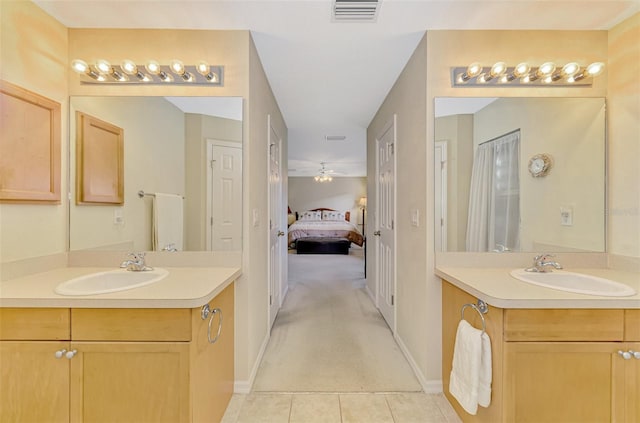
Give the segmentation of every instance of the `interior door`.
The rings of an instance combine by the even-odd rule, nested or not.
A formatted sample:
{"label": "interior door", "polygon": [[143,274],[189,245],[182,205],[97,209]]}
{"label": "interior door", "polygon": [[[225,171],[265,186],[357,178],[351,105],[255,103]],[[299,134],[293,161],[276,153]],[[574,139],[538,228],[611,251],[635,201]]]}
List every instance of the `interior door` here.
{"label": "interior door", "polygon": [[396,261],[395,238],[395,156],[396,130],[396,114],[393,119],[384,129],[377,139],[376,188],[377,227],[375,233],[377,240],[376,247],[377,263],[376,304],[391,330],[395,333],[395,265]]}
{"label": "interior door", "polygon": [[447,141],[438,141],[435,143],[434,166],[434,182],[435,214],[434,218],[435,244],[435,251],[447,251],[447,160]]}
{"label": "interior door", "polygon": [[268,197],[269,201],[269,312],[270,326],[272,326],[277,315],[281,302],[280,296],[282,283],[282,261],[280,244],[285,233],[282,228],[282,215],[281,211],[282,205],[281,156],[281,139],[272,125],[270,114],[268,120],[269,175],[269,193]]}
{"label": "interior door", "polygon": [[242,228],[241,224],[242,214],[242,149],[240,144],[226,141],[207,140],[208,174],[208,184],[207,221],[209,226],[206,243],[208,251],[230,250],[237,251],[241,249]]}

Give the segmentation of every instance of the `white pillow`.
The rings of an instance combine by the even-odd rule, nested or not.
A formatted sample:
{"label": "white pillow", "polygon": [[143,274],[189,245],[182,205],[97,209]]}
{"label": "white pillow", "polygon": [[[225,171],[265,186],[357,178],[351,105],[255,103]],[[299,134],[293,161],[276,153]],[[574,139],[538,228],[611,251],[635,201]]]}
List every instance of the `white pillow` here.
{"label": "white pillow", "polygon": [[306,212],[302,212],[299,216],[299,220],[302,221],[317,221],[321,220],[322,216],[321,212],[319,211],[304,211]]}
{"label": "white pillow", "polygon": [[344,212],[334,211],[329,211],[326,210],[322,211],[322,220],[335,221],[344,221],[345,219],[345,214]]}

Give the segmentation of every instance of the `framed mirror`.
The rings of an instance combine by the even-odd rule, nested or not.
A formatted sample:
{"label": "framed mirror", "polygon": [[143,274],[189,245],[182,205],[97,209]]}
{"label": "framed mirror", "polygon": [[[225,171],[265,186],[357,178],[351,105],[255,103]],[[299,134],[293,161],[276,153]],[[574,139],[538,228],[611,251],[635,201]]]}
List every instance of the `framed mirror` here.
{"label": "framed mirror", "polygon": [[605,102],[603,98],[435,98],[435,177],[436,251],[518,252],[602,252],[606,250],[605,218],[606,156]]}
{"label": "framed mirror", "polygon": [[[114,97],[78,96],[70,98],[69,152],[70,173],[69,250],[139,251],[241,251],[242,225],[242,97]],[[77,141],[79,121],[76,116],[88,116],[120,129],[123,135],[124,162],[123,171],[124,200],[122,204],[83,204],[77,201],[76,185],[78,156]],[[97,136],[82,142],[100,144],[101,137]],[[108,161],[94,156],[93,161],[101,165]],[[101,181],[84,181],[84,185],[93,183],[99,188]]]}

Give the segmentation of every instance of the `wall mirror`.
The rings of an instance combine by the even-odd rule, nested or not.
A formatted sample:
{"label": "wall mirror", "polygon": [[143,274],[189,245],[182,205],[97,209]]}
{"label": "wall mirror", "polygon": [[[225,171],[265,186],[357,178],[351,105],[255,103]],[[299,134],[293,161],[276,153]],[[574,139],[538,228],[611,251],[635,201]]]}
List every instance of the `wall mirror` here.
{"label": "wall mirror", "polygon": [[605,252],[605,215],[606,157],[605,102],[603,98],[435,98],[435,177],[436,251],[518,252]]}
{"label": "wall mirror", "polygon": [[[70,159],[70,201],[69,250],[142,251],[241,251],[242,224],[242,97],[114,97],[78,96],[70,98]],[[80,115],[87,115],[122,129],[124,136],[124,204],[82,204],[77,201],[76,183],[78,156],[77,144]],[[83,142],[99,144],[103,138],[98,131],[89,131],[85,133]],[[88,160],[98,166],[107,161],[98,156]],[[84,184],[94,184],[100,189],[100,181],[84,181]]]}

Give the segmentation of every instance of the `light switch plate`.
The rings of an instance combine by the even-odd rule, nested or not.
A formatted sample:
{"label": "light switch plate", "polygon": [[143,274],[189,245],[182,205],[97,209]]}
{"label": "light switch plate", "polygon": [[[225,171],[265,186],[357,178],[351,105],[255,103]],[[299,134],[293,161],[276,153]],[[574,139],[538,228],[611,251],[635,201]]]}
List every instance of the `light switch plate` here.
{"label": "light switch plate", "polygon": [[418,209],[412,209],[411,214],[411,222],[412,226],[418,227],[420,223],[420,214]]}
{"label": "light switch plate", "polygon": [[252,224],[254,227],[258,227],[260,223],[259,209],[253,209],[252,212]]}
{"label": "light switch plate", "polygon": [[560,209],[560,218],[561,216],[560,222],[562,226],[573,226],[573,208],[570,206],[561,206]]}

